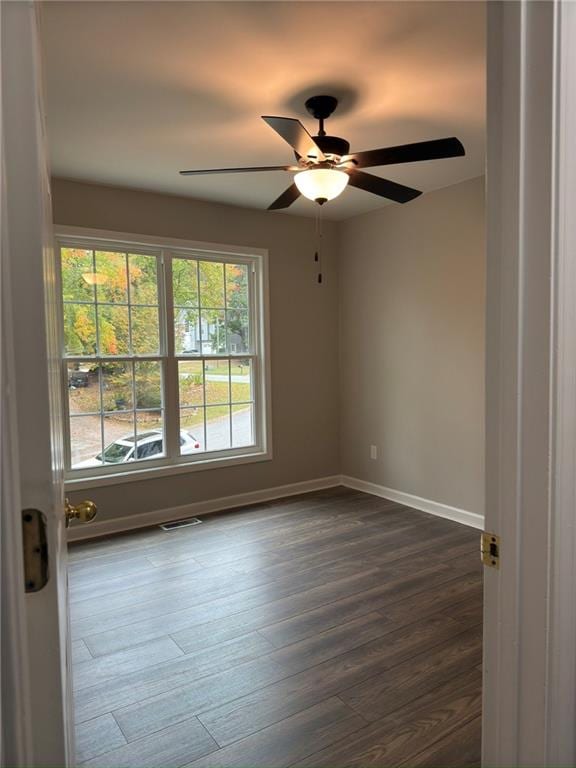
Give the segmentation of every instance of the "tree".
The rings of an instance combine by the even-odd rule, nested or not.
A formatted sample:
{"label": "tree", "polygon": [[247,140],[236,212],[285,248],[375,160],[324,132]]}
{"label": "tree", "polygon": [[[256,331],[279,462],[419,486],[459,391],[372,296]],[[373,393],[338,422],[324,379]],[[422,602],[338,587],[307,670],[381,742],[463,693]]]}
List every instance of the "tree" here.
{"label": "tree", "polygon": [[227,265],[226,273],[227,281],[227,303],[229,310],[227,320],[228,335],[235,334],[239,336],[241,340],[242,351],[247,351],[249,347],[248,300],[248,269],[246,265]]}
{"label": "tree", "polygon": [[[64,324],[65,348],[69,354],[95,356],[142,354],[156,354],[158,350],[158,310],[154,307],[139,307],[144,304],[158,305],[157,274],[157,261],[155,257],[142,254],[129,254],[66,248],[62,250],[62,290],[64,302]],[[134,309],[132,315],[132,351],[130,347],[130,335],[128,305],[129,296]],[[96,326],[96,315],[98,319],[98,330]]]}
{"label": "tree", "polygon": [[211,346],[214,353],[227,354],[230,336],[234,334],[241,340],[240,346],[244,351],[248,345],[248,266],[241,264],[226,264],[209,261],[199,261],[183,258],[174,258],[172,264],[174,306],[181,311],[176,311],[177,320],[181,325],[177,330],[177,335],[186,333],[186,323],[197,324],[201,312],[204,332],[209,327]]}
{"label": "tree", "polygon": [[[115,410],[132,407],[132,364],[113,360],[114,356],[155,355],[159,353],[159,337],[157,259],[151,255],[69,248],[62,248],[62,292],[64,303],[64,336],[67,355],[113,358],[91,368],[94,372],[100,369],[103,376],[104,410]],[[245,351],[248,345],[248,266],[175,257],[172,261],[172,285],[176,316],[197,323],[201,311],[205,330],[209,326],[213,352],[224,354],[228,351],[231,337],[236,337],[235,351]],[[136,408],[161,408],[161,380],[159,363],[140,361],[135,363]]]}

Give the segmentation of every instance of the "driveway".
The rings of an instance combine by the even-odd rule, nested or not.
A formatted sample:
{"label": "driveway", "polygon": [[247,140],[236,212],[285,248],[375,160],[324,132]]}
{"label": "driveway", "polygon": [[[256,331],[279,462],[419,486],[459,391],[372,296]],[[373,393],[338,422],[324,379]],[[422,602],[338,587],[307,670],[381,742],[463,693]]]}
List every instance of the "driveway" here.
{"label": "driveway", "polygon": [[[71,433],[73,448],[72,464],[94,457],[101,452],[100,433],[100,419],[96,416],[85,416],[71,419]],[[230,426],[227,417],[220,417],[206,423],[208,451],[230,449]],[[235,448],[252,443],[252,430],[250,408],[233,414],[232,421],[232,432]],[[124,422],[108,417],[105,422],[105,445],[132,432],[130,422]],[[193,428],[193,433],[203,449],[205,449],[203,429]]]}
{"label": "driveway", "polygon": [[[228,419],[224,417],[207,422],[206,426],[208,450],[219,450],[230,448],[230,425]],[[252,435],[251,416],[250,409],[246,409],[233,414],[232,419],[232,427],[233,443],[234,447],[238,447],[252,443]],[[203,448],[204,448],[203,435],[195,435]]]}
{"label": "driveway", "polygon": [[[250,384],[250,376],[246,375],[232,374],[230,377],[231,382],[236,383],[243,383]],[[206,374],[206,380],[211,381],[215,381],[228,382],[229,378],[227,375],[215,374]]]}

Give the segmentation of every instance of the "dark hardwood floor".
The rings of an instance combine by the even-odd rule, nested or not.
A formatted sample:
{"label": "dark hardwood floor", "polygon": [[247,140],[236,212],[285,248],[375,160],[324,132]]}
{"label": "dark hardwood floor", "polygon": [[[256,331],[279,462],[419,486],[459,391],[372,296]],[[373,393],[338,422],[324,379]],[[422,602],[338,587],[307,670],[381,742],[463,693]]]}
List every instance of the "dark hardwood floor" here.
{"label": "dark hardwood floor", "polygon": [[70,547],[70,587],[78,764],[116,768],[226,768],[410,766],[479,766],[480,750],[482,578],[477,531],[374,497],[340,487],[206,517],[201,525],[167,532],[155,527]]}

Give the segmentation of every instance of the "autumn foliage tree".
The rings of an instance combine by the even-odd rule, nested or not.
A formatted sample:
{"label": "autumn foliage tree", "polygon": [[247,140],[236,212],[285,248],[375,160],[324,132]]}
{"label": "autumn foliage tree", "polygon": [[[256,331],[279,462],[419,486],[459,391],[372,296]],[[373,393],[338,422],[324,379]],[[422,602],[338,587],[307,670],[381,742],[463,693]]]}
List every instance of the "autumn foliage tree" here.
{"label": "autumn foliage tree", "polygon": [[[112,358],[92,367],[93,371],[100,370],[106,385],[104,409],[123,408],[131,400],[133,383],[131,363],[122,362],[113,358],[139,356],[157,356],[159,352],[158,264],[155,256],[144,254],[131,254],[64,248],[62,252],[61,272],[64,307],[64,338],[66,353],[70,356],[85,358]],[[175,314],[201,321],[204,332],[209,329],[213,352],[226,354],[233,338],[240,352],[248,349],[248,271],[247,266],[181,258],[174,258],[172,262],[172,284]],[[141,371],[139,386],[135,387],[137,408],[161,408],[160,365],[153,361],[139,361],[134,372]]]}

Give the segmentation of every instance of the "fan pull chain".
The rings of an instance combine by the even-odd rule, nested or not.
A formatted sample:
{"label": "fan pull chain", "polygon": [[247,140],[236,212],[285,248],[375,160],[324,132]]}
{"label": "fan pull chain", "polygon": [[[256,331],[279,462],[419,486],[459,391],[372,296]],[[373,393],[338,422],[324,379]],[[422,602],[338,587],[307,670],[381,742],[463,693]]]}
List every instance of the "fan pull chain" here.
{"label": "fan pull chain", "polygon": [[318,206],[315,219],[316,248],[314,258],[318,270],[317,277],[317,282],[321,285],[323,281],[322,266],[322,248],[323,244],[322,240],[323,236],[322,225],[322,208]]}

